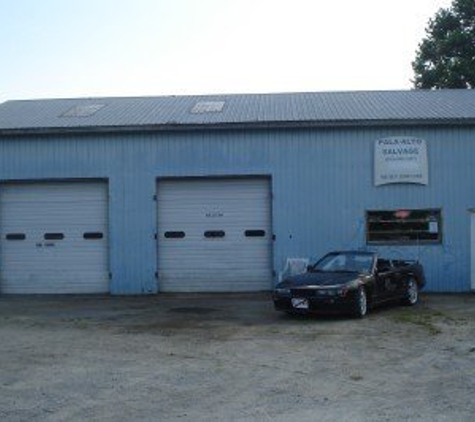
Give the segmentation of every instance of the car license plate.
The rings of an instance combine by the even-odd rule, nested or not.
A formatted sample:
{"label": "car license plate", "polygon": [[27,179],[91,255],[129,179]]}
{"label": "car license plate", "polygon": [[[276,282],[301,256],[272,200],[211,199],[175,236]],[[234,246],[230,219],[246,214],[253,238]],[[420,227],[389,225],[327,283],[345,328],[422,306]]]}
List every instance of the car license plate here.
{"label": "car license plate", "polygon": [[309,309],[309,303],[307,299],[301,298],[292,298],[291,301],[293,307],[297,309]]}

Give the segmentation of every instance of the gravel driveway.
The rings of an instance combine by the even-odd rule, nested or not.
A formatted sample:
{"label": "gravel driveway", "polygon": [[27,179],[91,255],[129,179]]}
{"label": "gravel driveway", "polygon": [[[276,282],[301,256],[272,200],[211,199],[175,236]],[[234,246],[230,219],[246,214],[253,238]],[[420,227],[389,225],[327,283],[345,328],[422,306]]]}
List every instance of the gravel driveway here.
{"label": "gravel driveway", "polygon": [[333,317],[299,318],[274,313],[268,294],[212,295],[182,295],[145,297],[0,297],[0,421],[141,420],[237,420],[248,421],[383,420],[473,421],[475,413],[475,295],[425,295],[416,308],[388,307],[375,310],[364,321]]}

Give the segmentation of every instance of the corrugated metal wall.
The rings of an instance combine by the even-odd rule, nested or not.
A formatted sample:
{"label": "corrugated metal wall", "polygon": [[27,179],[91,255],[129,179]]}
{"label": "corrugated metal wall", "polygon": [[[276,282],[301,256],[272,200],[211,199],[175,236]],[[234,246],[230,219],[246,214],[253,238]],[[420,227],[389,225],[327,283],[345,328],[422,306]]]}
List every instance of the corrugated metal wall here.
{"label": "corrugated metal wall", "polygon": [[[364,210],[384,208],[442,208],[444,242],[440,245],[379,247],[381,252],[393,257],[422,258],[428,277],[428,291],[468,291],[470,287],[470,217],[468,209],[475,206],[475,128],[448,128],[392,128],[235,131],[153,133],[114,135],[86,135],[57,137],[1,138],[0,143],[0,180],[16,180],[94,178],[108,178],[110,193],[110,258],[112,277],[111,292],[117,294],[151,293],[157,291],[156,270],[156,205],[154,199],[157,178],[175,176],[271,175],[273,194],[273,227],[276,238],[274,246],[274,270],[279,273],[287,257],[311,256],[316,257],[332,249],[359,248],[365,246]],[[373,186],[373,141],[383,137],[405,135],[426,139],[429,159],[429,186],[405,185]]]}

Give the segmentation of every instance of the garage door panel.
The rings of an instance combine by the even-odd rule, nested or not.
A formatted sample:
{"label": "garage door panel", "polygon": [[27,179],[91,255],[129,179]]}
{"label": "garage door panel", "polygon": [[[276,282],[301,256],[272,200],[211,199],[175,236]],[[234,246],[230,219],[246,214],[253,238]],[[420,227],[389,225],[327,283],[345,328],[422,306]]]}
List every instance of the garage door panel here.
{"label": "garage door panel", "polygon": [[[174,261],[178,259],[186,259],[189,263],[192,260],[202,261],[206,254],[206,262],[222,261],[228,264],[235,262],[246,262],[251,265],[257,262],[267,262],[269,257],[268,255],[263,255],[261,252],[262,248],[251,248],[247,249],[247,253],[235,254],[233,258],[228,255],[233,254],[234,250],[233,249],[223,250],[203,248],[199,250],[192,250],[188,253],[185,251],[177,249],[162,251],[161,259],[164,263],[168,261]],[[204,262],[199,265],[205,267],[206,263]],[[252,255],[256,255],[251,260],[250,255]]]}
{"label": "garage door panel", "polygon": [[263,282],[261,278],[252,279],[248,279],[244,282],[234,279],[229,280],[221,279],[217,283],[216,279],[206,277],[204,278],[197,277],[195,278],[176,278],[172,281],[164,280],[161,285],[161,291],[178,292],[238,292],[261,291],[269,290],[269,282]]}
{"label": "garage door panel", "polygon": [[[56,182],[54,183],[20,183],[0,185],[0,291],[4,293],[100,293],[109,291],[107,225],[108,219],[107,184],[98,182]],[[20,233],[25,235],[25,240],[7,240],[7,234]],[[84,233],[97,233],[95,238],[85,238]],[[63,238],[57,238],[57,234],[61,234]],[[101,238],[96,237],[99,232]]]}
{"label": "garage door panel", "polygon": [[[158,262],[160,289],[164,291],[242,291],[269,290],[271,283],[271,246],[272,238],[270,224],[270,184],[268,179],[209,179],[205,180],[186,180],[160,181],[157,186],[158,212]],[[262,230],[265,236],[255,237],[246,236],[246,230]],[[207,231],[223,231],[224,237],[205,237]],[[165,238],[166,232],[181,232],[185,236],[178,238]]]}
{"label": "garage door panel", "polygon": [[[250,274],[248,270],[244,270],[238,266],[227,266],[222,264],[216,263],[215,267],[211,265],[198,271],[191,269],[178,269],[173,272],[173,277],[170,276],[163,272],[158,272],[162,282],[173,282],[185,276],[190,279],[190,281],[202,279],[209,280],[216,280],[216,283],[226,280],[234,280],[237,282],[259,278],[269,289],[268,278],[268,272],[265,270],[255,270]],[[200,285],[197,285],[197,289],[199,289]],[[204,288],[207,286],[200,286]]]}
{"label": "garage door panel", "polygon": [[[96,278],[89,281],[83,278],[79,280],[64,279],[64,278],[55,283],[50,282],[46,283],[42,280],[35,281],[30,279],[20,280],[13,282],[5,282],[4,287],[5,291],[16,294],[87,294],[98,294],[106,292],[108,288],[108,281],[106,278],[100,285]],[[39,284],[41,288],[41,292],[38,291]]]}
{"label": "garage door panel", "polygon": [[196,237],[189,239],[166,239],[161,241],[161,244],[168,249],[181,249],[186,250],[187,248],[191,249],[196,247],[216,250],[218,251],[224,248],[251,247],[261,247],[262,244],[268,244],[270,236],[260,237],[261,238],[235,239],[237,238],[231,239],[231,236],[227,235],[226,239],[218,240],[203,239],[203,235],[197,235]]}

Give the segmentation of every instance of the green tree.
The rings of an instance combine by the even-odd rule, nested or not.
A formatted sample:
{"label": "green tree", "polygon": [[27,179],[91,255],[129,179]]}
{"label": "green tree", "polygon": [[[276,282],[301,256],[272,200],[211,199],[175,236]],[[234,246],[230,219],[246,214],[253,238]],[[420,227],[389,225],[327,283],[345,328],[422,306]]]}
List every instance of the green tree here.
{"label": "green tree", "polygon": [[464,88],[475,88],[475,0],[453,0],[452,5],[446,9],[442,8],[436,14],[434,18],[430,20],[426,29],[426,36],[419,45],[415,60],[412,64],[414,72],[414,88],[421,89]]}

